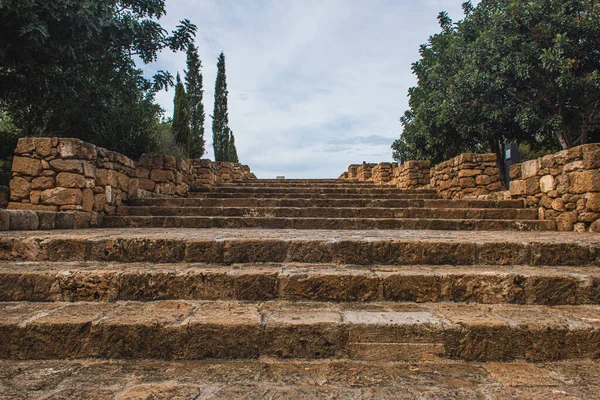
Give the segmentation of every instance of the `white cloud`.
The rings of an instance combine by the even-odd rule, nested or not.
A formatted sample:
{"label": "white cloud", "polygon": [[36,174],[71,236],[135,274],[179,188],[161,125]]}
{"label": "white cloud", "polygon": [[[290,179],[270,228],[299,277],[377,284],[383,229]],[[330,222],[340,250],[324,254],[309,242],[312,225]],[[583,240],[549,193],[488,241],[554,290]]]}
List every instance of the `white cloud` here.
{"label": "white cloud", "polygon": [[[436,18],[439,11],[447,10],[456,21],[462,17],[461,5],[463,0],[431,0],[423,1],[385,0],[304,0],[300,1],[266,0],[166,0],[168,15],[160,22],[170,30],[183,18],[188,18],[198,26],[197,43],[204,68],[205,104],[207,115],[211,114],[217,56],[223,49],[226,57],[230,125],[235,133],[240,160],[249,165],[260,178],[271,178],[281,174],[287,177],[337,177],[350,163],[391,161],[391,144],[402,130],[398,119],[407,107],[407,89],[416,82],[411,73],[411,63],[417,60],[419,45],[439,29]],[[148,73],[156,69],[166,69],[174,73],[185,69],[185,55],[164,52],[156,64],[147,67]],[[159,102],[171,115],[173,90],[156,96]],[[211,119],[206,118],[207,135],[211,135]],[[209,136],[207,146],[211,158],[212,152]]]}

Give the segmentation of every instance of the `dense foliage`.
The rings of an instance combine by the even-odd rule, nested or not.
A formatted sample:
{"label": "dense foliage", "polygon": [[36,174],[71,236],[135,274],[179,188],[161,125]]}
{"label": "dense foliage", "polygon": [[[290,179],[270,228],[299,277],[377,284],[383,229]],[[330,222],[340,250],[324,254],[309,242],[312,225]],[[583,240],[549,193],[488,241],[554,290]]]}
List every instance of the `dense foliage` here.
{"label": "dense foliage", "polygon": [[227,97],[228,93],[226,79],[225,57],[222,52],[219,56],[217,66],[217,75],[215,83],[213,118],[212,124],[213,140],[213,146],[215,157],[215,161],[228,161],[229,155],[229,132],[228,109]]}
{"label": "dense foliage", "polygon": [[201,62],[197,49],[193,44],[189,44],[186,54],[186,58],[187,69],[185,73],[186,90],[190,109],[190,138],[187,144],[186,151],[188,157],[193,158],[201,158],[205,150],[204,128],[205,114],[203,103],[203,77],[201,71]]}
{"label": "dense foliage", "polygon": [[191,138],[190,119],[190,104],[183,84],[178,73],[175,88],[174,105],[174,109],[172,123],[172,133],[177,143],[185,150],[186,157],[191,146],[192,136]]}
{"label": "dense foliage", "polygon": [[233,132],[229,129],[228,151],[228,161],[238,163],[239,161],[237,150],[235,146],[235,140]]}
{"label": "dense foliage", "polygon": [[59,136],[76,137],[136,157],[142,153],[154,149],[153,134],[157,127],[161,110],[154,100],[156,91],[172,85],[172,76],[167,72],[160,71],[151,79],[146,79],[135,64],[134,57],[144,63],[152,63],[163,49],[177,51],[186,50],[197,28],[188,21],[182,21],[176,30],[169,35],[157,21],[165,14],[164,0],[2,0],[0,4],[0,106],[9,115],[20,135]]}
{"label": "dense foliage", "polygon": [[402,116],[403,134],[393,143],[394,157],[399,160],[428,159],[438,162],[468,151],[493,151],[499,154],[504,143],[515,141],[526,144],[530,149],[558,149],[600,140],[600,3],[596,0],[535,0],[525,1],[503,0],[482,0],[475,8],[469,1],[463,5],[465,18],[454,25],[445,12],[439,15],[441,32],[432,36],[420,50],[421,58],[412,68],[418,79],[418,85],[409,90],[409,110]]}

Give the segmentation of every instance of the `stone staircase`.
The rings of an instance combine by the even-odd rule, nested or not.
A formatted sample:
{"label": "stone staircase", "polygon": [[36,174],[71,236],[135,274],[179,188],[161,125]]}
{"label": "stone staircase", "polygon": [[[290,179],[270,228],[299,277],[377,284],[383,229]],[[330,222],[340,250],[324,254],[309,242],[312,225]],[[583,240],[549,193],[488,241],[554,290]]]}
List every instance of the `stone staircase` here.
{"label": "stone staircase", "polygon": [[[487,371],[504,383],[512,362],[530,372],[528,363],[563,361],[583,364],[587,371],[600,371],[596,361],[600,356],[600,239],[591,233],[539,232],[553,228],[514,201],[439,200],[432,191],[404,192],[362,184],[333,181],[261,181],[222,186],[211,192],[199,192],[187,199],[144,199],[120,208],[118,216],[105,218],[106,228],[77,230],[0,232],[0,360],[4,370],[25,369],[42,382],[47,369],[84,372],[89,378],[77,384],[85,388],[94,387],[96,395],[113,387],[109,376],[95,379],[99,367],[114,371],[114,362],[106,359],[130,360],[120,369],[136,372],[135,382],[158,380],[185,391],[187,398],[205,390],[181,385],[194,360],[219,359],[218,364],[202,364],[201,371],[212,371],[219,364],[220,377],[230,372],[240,380],[224,385],[239,398],[322,397],[323,383],[335,378],[322,365],[344,370],[343,391],[350,388],[353,371],[412,368],[411,376],[439,376],[432,368],[456,373],[441,383],[406,382],[387,397],[406,389],[406,398],[416,398],[425,385],[446,385],[449,378],[460,383],[460,390],[447,388],[437,398],[497,398],[480,394],[498,388]],[[305,376],[311,368],[317,369],[307,392],[251,386],[272,378],[242,372],[278,368],[290,370],[302,364],[294,376]],[[0,397],[11,390],[18,378],[0,378]],[[393,378],[380,378],[364,371],[371,385],[392,385]],[[346,398],[384,398],[383,392],[354,392]],[[142,375],[161,368],[171,372],[151,379]],[[149,366],[147,359],[181,363]],[[473,382],[489,385],[477,394]],[[568,390],[563,381],[548,386]],[[56,394],[56,387],[42,386],[49,394]],[[410,221],[411,225],[393,225],[392,221]],[[161,388],[155,398],[169,398]],[[600,392],[579,391],[592,398]],[[63,394],[73,389],[65,383]]]}
{"label": "stone staircase", "polygon": [[103,223],[107,227],[176,227],[199,228],[258,228],[281,229],[419,229],[454,230],[537,230],[542,231],[555,229],[555,221],[539,220],[537,209],[523,209],[523,202],[519,200],[488,201],[484,200],[440,200],[434,190],[404,190],[361,182],[330,180],[257,180],[252,182],[226,184],[209,191],[196,192],[183,199],[142,199],[130,201],[128,205],[119,207],[117,216],[106,216]]}

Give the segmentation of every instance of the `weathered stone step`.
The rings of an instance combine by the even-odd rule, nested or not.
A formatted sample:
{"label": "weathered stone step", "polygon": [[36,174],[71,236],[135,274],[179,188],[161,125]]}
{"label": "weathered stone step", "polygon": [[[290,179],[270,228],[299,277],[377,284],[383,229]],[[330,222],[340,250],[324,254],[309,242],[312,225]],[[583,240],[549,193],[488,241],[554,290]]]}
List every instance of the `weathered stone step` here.
{"label": "weathered stone step", "polygon": [[600,399],[600,388],[597,384],[600,374],[600,362],[591,360],[574,360],[533,364],[522,362],[500,363],[483,363],[454,360],[442,360],[402,362],[335,360],[265,359],[256,360],[185,360],[173,361],[151,360],[0,360],[0,399],[100,399],[131,400],[136,399],[207,400],[244,399],[260,400],[271,399],[338,399],[345,400],[368,399],[395,399],[412,400],[435,399],[505,399]]}
{"label": "weathered stone step", "polygon": [[538,218],[538,211],[534,209],[499,209],[485,208],[481,209],[439,208],[378,208],[374,207],[362,208],[353,208],[313,207],[307,208],[289,207],[157,207],[121,206],[116,214],[124,216],[210,216],[237,217],[278,217],[290,218],[294,217],[309,218],[414,218],[437,219],[479,219],[534,220]]}
{"label": "weathered stone step", "polygon": [[547,231],[556,229],[555,221],[547,220],[526,220],[482,219],[396,218],[314,218],[254,217],[196,216],[105,216],[103,220],[103,226],[114,228],[137,227],[164,228],[248,228],[271,229],[333,229],[352,230],[391,229],[430,230],[507,230],[530,231]]}
{"label": "weathered stone step", "polygon": [[543,266],[600,266],[600,241],[597,234],[565,232],[529,232],[457,231],[384,230],[358,231],[330,230],[276,230],[152,228],[111,229],[106,228],[66,231],[24,231],[0,232],[0,260],[13,261],[79,261],[150,262],[167,263],[194,262],[224,264],[249,263],[281,263],[286,262],[367,265],[520,265]]}
{"label": "weathered stone step", "polygon": [[258,182],[251,180],[253,181],[246,181],[230,183],[223,183],[218,186],[225,187],[273,187],[296,188],[359,188],[395,188],[395,186],[388,186],[365,182],[344,182],[340,181],[334,182],[281,182],[276,180],[269,182]]}
{"label": "weathered stone step", "polygon": [[158,359],[253,358],[264,356],[282,358],[348,358],[358,360],[424,360],[440,357],[480,361],[507,361],[512,360],[543,361],[587,358],[596,359],[600,354],[600,306],[559,306],[489,305],[438,303],[431,304],[393,303],[314,303],[205,301],[160,301],[156,302],[76,303],[43,303],[9,302],[0,304],[0,359],[133,358]]}
{"label": "weathered stone step", "polygon": [[434,190],[403,190],[395,188],[378,187],[362,188],[348,188],[310,187],[241,187],[236,185],[234,186],[220,186],[213,188],[211,192],[218,193],[278,193],[291,194],[295,193],[302,194],[353,194],[357,195],[382,194],[428,194],[435,195],[438,193]]}
{"label": "weathered stone step", "polygon": [[437,194],[427,193],[401,193],[403,192],[393,193],[378,194],[370,193],[361,194],[351,193],[307,193],[303,192],[291,193],[287,192],[279,193],[242,192],[238,193],[192,192],[188,194],[190,198],[266,198],[281,199],[433,199],[437,198]]}
{"label": "weathered stone step", "polygon": [[492,304],[508,303],[513,304],[565,305],[600,304],[600,268],[500,266],[461,266],[365,267],[330,265],[288,264],[239,264],[228,267],[206,264],[181,264],[111,263],[91,262],[85,263],[61,262],[32,263],[28,262],[2,262],[0,266],[0,301],[95,301],[220,300],[240,300],[263,301],[278,299],[292,301],[324,301],[347,302],[354,301],[445,302],[462,302]]}
{"label": "weathered stone step", "polygon": [[319,199],[315,198],[307,199],[256,198],[187,198],[159,199],[154,198],[150,199],[131,199],[128,204],[134,206],[188,207],[307,207],[338,207],[342,208],[353,207],[405,208],[415,208],[419,207],[430,208],[523,208],[523,202],[519,200],[454,200],[432,199]]}

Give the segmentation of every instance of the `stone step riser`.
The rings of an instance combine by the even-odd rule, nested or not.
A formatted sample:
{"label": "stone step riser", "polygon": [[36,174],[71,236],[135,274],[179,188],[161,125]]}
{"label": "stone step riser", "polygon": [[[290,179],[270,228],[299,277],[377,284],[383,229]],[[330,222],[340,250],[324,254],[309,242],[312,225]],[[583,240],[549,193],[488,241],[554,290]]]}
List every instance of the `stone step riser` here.
{"label": "stone step riser", "polygon": [[376,194],[372,193],[359,194],[345,193],[308,193],[304,192],[292,193],[285,192],[285,193],[228,193],[203,192],[199,193],[193,192],[189,194],[189,198],[215,198],[219,199],[240,198],[261,199],[265,198],[280,199],[383,199],[436,199],[438,195],[427,193],[428,194],[408,193],[395,193],[391,194],[387,193]]}
{"label": "stone step riser", "polygon": [[51,304],[5,303],[0,305],[7,318],[0,323],[0,359],[128,358],[173,359],[238,358],[245,359],[263,357],[316,359],[329,358],[370,359],[385,352],[387,359],[431,359],[437,357],[482,361],[509,361],[517,359],[540,361],[589,358],[594,359],[600,355],[600,327],[597,322],[587,322],[597,309],[531,309],[525,310],[503,306],[488,309],[470,306],[427,306],[404,305],[397,308],[386,306],[371,308],[360,306],[344,308],[242,303],[215,304],[194,302],[162,302],[146,303],[127,302],[114,304],[100,303]]}
{"label": "stone step riser", "polygon": [[382,240],[316,239],[312,240],[261,238],[228,238],[221,232],[222,239],[137,237],[128,233],[108,237],[84,236],[42,236],[0,237],[0,260],[9,261],[90,261],[171,263],[192,262],[218,264],[273,263],[301,263],[365,265],[510,265],[541,266],[600,266],[600,242],[521,241],[461,240],[408,239]]}
{"label": "stone step riser", "polygon": [[317,183],[291,183],[269,182],[259,182],[249,181],[251,182],[227,183],[220,184],[219,187],[232,187],[279,188],[337,188],[360,189],[378,189],[383,188],[400,190],[393,186],[385,186],[377,184],[367,183],[325,183],[321,182]]}
{"label": "stone step riser", "polygon": [[365,208],[369,207],[384,208],[499,208],[503,209],[512,208],[523,208],[522,201],[513,200],[505,201],[463,200],[418,199],[390,200],[375,199],[371,200],[353,199],[284,199],[272,198],[268,199],[252,198],[214,199],[187,198],[183,199],[131,199],[128,204],[135,206],[185,207],[288,207],[305,208],[309,207],[330,208],[345,208],[356,207]]}
{"label": "stone step riser", "polygon": [[220,217],[170,216],[108,216],[103,218],[103,226],[114,228],[139,227],[156,228],[226,228],[230,229],[245,228],[272,229],[312,229],[361,230],[500,230],[532,231],[546,231],[555,230],[556,226],[555,221],[545,220],[510,220],[488,219],[442,219],[388,218],[295,218],[259,217]]}
{"label": "stone step riser", "polygon": [[99,269],[78,269],[76,265],[68,269],[45,269],[39,267],[30,272],[28,264],[15,267],[5,266],[0,271],[0,301],[63,302],[96,302],[182,300],[240,300],[261,301],[274,300],[327,302],[378,301],[413,302],[461,302],[491,304],[519,304],[562,305],[600,304],[600,273],[596,269],[591,276],[584,271],[530,274],[489,269],[484,272],[449,272],[449,267],[432,274],[408,270],[362,270],[308,269],[253,267],[225,268],[221,267],[201,268],[182,267],[166,269],[156,266],[151,269],[138,267],[118,269],[109,264],[94,266]]}
{"label": "stone step riser", "polygon": [[124,216],[210,216],[237,217],[264,217],[290,218],[294,217],[309,218],[404,218],[447,219],[478,219],[535,220],[538,216],[538,211],[533,209],[461,209],[455,208],[451,209],[399,208],[318,208],[256,207],[185,207],[120,207],[117,214]]}
{"label": "stone step riser", "polygon": [[283,187],[237,187],[239,186],[224,187],[220,186],[212,189],[212,192],[217,193],[280,193],[291,194],[295,193],[308,194],[353,194],[357,195],[370,194],[427,194],[434,195],[438,193],[433,190],[425,190],[421,191],[413,190],[402,190],[394,188],[383,188],[379,187],[373,188],[325,188],[313,187],[305,188]]}

